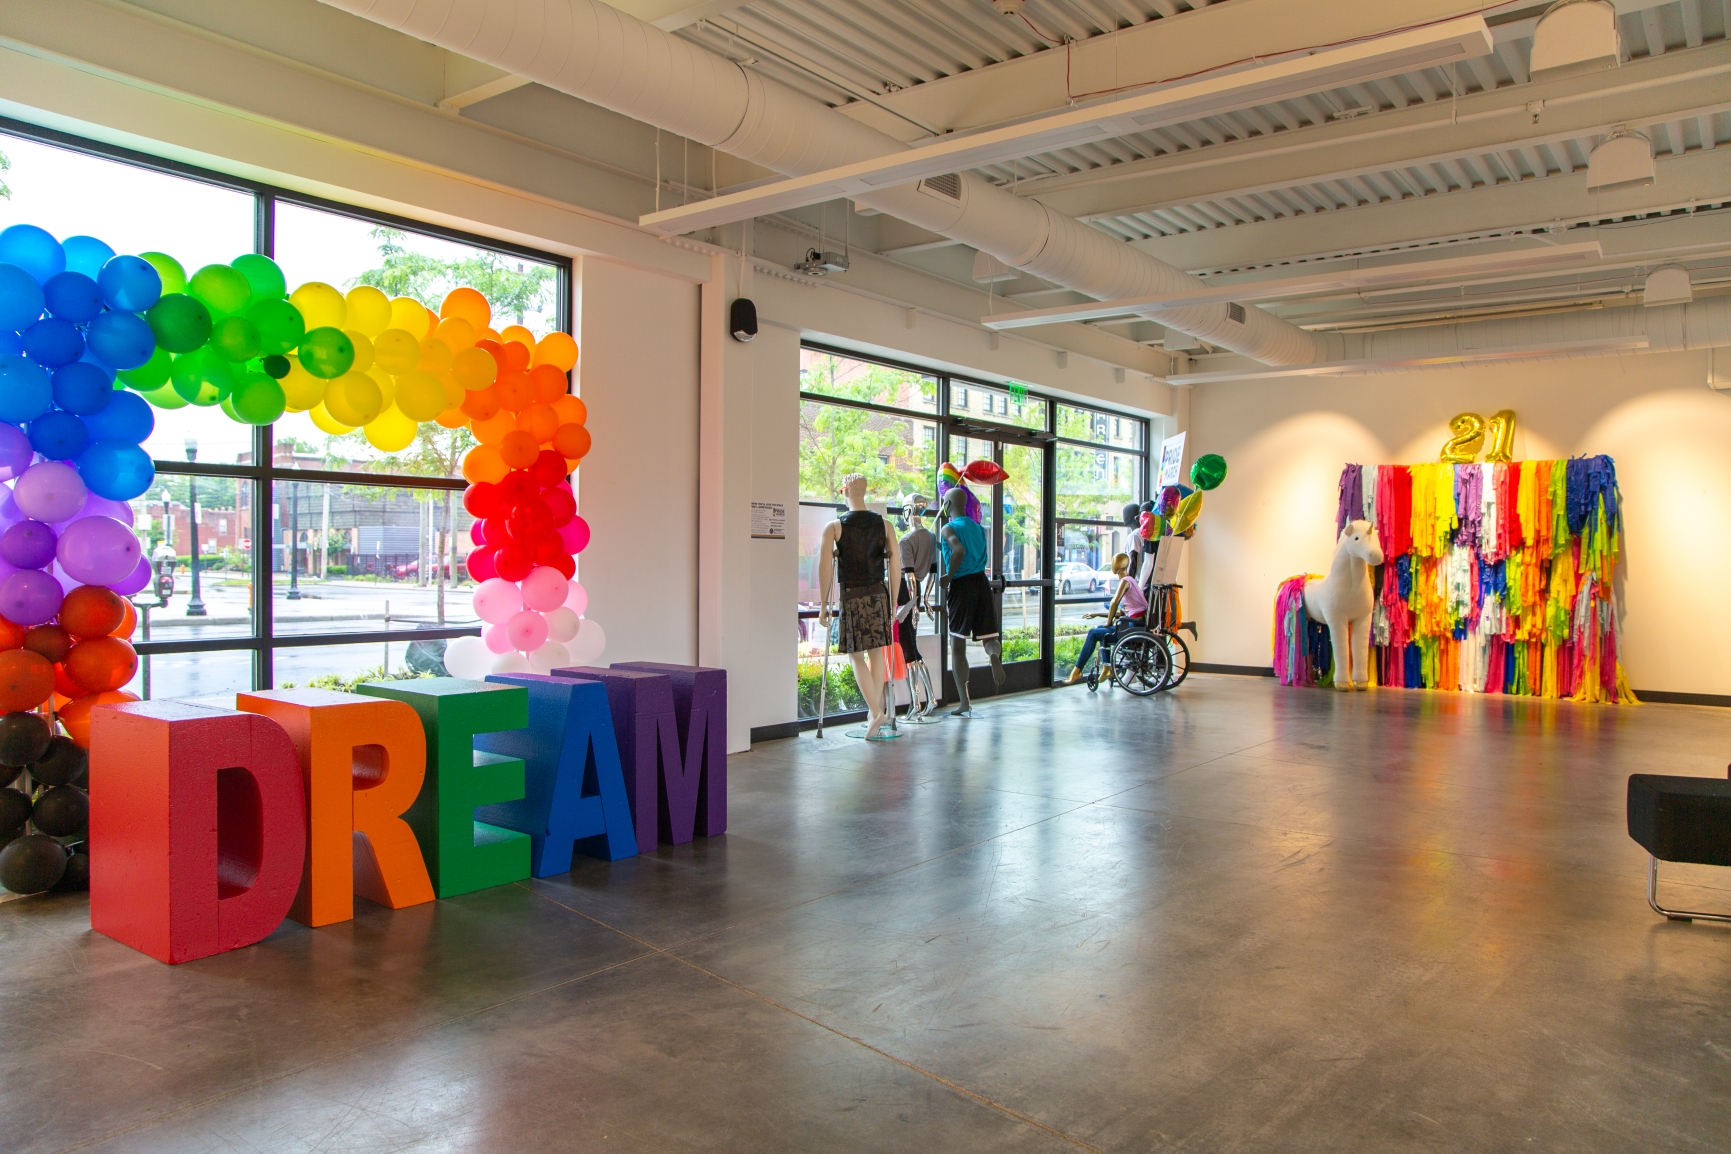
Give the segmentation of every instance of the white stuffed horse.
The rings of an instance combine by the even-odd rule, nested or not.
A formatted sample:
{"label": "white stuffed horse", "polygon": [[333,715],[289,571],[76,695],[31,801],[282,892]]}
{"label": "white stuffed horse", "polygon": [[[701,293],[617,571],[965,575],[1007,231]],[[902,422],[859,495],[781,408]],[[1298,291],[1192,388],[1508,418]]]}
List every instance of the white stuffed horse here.
{"label": "white stuffed horse", "polygon": [[1327,578],[1306,583],[1302,600],[1307,617],[1328,626],[1334,658],[1334,683],[1337,690],[1369,688],[1369,640],[1374,594],[1369,567],[1384,564],[1384,555],[1370,522],[1354,519],[1342,529]]}

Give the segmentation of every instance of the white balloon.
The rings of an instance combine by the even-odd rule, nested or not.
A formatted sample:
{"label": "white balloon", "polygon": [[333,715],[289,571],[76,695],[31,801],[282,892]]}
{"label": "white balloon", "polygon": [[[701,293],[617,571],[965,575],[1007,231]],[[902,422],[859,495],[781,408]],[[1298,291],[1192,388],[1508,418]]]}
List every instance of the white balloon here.
{"label": "white balloon", "polygon": [[448,642],[443,663],[450,676],[462,679],[479,680],[489,673],[496,658],[481,637],[460,637]]}
{"label": "white balloon", "polygon": [[587,595],[582,585],[573,579],[569,586],[569,592],[563,606],[571,609],[579,618],[586,612],[587,604]]}
{"label": "white balloon", "polygon": [[572,665],[591,665],[598,661],[605,649],[606,637],[603,629],[598,623],[590,619],[583,618],[577,638],[567,646]]}
{"label": "white balloon", "polygon": [[580,615],[568,607],[562,606],[546,613],[545,618],[551,640],[562,644],[567,643],[577,636],[580,626]]}
{"label": "white balloon", "polygon": [[549,641],[528,655],[528,661],[531,671],[538,674],[550,674],[554,669],[570,664],[570,657],[566,646],[556,641]]}
{"label": "white balloon", "polygon": [[526,656],[518,652],[513,651],[495,658],[490,669],[492,674],[521,673],[532,672]]}

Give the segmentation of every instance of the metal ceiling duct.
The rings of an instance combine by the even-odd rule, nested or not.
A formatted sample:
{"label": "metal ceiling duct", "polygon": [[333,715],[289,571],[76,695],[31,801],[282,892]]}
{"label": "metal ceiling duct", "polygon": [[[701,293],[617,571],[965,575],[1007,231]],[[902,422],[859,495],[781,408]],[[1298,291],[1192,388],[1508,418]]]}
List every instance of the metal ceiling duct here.
{"label": "metal ceiling duct", "polygon": [[[803,175],[906,150],[909,146],[763,76],[595,0],[320,0],[347,12],[787,175]],[[966,244],[1008,265],[1097,299],[1154,296],[1202,286],[1201,280],[1066,215],[964,173],[875,192],[857,202]],[[1324,359],[1316,336],[1255,307],[1223,303],[1146,313],[1161,324],[1271,365],[1295,365]]]}

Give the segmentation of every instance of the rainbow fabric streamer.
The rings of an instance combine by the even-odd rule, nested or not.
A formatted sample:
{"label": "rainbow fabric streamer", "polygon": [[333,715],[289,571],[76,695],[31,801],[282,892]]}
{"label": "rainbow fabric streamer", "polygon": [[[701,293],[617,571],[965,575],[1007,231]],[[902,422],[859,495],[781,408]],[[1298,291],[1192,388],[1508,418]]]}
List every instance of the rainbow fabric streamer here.
{"label": "rainbow fabric streamer", "polygon": [[[1372,619],[1372,672],[1377,684],[1507,694],[1586,702],[1635,703],[1620,662],[1612,577],[1621,549],[1621,502],[1613,459],[1601,455],[1557,461],[1345,467],[1338,486],[1337,531],[1347,520],[1364,519],[1375,525],[1387,562],[1373,573],[1377,602]],[[1303,659],[1294,648],[1313,649],[1295,632],[1282,648],[1278,614],[1276,654],[1285,653],[1298,685],[1318,681],[1332,662]],[[1281,603],[1293,609],[1284,584]]]}

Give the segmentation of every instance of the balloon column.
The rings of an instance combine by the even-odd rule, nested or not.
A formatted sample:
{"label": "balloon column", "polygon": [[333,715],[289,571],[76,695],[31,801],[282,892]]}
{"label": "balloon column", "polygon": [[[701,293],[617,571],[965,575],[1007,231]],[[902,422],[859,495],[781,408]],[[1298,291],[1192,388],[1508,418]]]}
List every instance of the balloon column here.
{"label": "balloon column", "polygon": [[[447,648],[447,671],[465,677],[595,661],[606,643],[601,627],[582,618],[587,603],[572,561],[590,539],[567,478],[590,448],[584,404],[567,390],[579,348],[564,332],[540,337],[518,324],[494,331],[489,302],[473,288],[454,289],[436,313],[412,298],[361,286],[345,292],[315,281],[288,292],[282,270],[266,256],[247,254],[191,272],[165,253],[121,255],[93,236],[56,237],[22,223],[0,231],[0,484],[0,546],[0,777],[28,769],[38,797],[0,789],[0,885],[30,893],[77,874],[56,837],[77,804],[43,799],[75,785],[37,767],[88,741],[89,711],[96,704],[137,699],[123,689],[136,671],[130,596],[150,580],[128,502],[149,490],[156,474],[142,443],[154,430],[153,408],[216,407],[239,424],[264,425],[297,411],[334,436],[358,430],[381,452],[406,450],[424,422],[471,430],[479,443],[462,463],[476,547],[467,559],[486,638],[461,638]],[[9,746],[6,726],[33,733],[40,722],[46,752]],[[31,713],[51,700],[68,738]]]}

